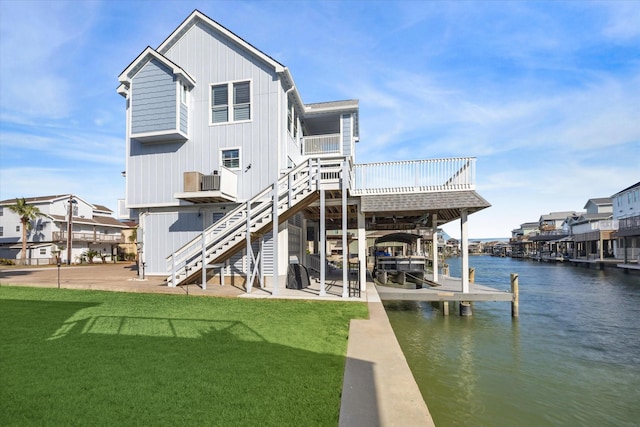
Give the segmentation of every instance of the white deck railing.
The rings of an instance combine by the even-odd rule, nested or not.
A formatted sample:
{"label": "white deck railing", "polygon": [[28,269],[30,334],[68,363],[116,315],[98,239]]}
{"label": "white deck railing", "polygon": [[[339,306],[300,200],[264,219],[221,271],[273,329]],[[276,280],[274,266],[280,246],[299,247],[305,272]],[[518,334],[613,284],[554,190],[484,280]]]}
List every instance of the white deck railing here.
{"label": "white deck railing", "polygon": [[618,230],[618,220],[600,220],[597,221],[581,224],[574,225],[572,228],[572,233],[577,234],[586,233],[594,231],[613,231]]}
{"label": "white deck railing", "polygon": [[311,136],[305,136],[303,142],[304,150],[304,154],[308,156],[329,155],[341,154],[340,133],[336,134],[331,134]]}
{"label": "white deck railing", "polygon": [[387,194],[465,190],[475,190],[475,165],[476,159],[471,157],[463,158],[436,159],[424,160],[370,163],[366,164],[356,164],[353,169],[355,188],[351,191],[354,195],[377,194]]}

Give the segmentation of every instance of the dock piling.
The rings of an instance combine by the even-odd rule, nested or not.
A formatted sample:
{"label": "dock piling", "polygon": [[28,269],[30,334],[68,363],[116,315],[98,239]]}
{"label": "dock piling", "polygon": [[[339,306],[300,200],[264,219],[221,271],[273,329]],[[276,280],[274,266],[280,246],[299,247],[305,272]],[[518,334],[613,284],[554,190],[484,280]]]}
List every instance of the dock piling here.
{"label": "dock piling", "polygon": [[444,301],[442,302],[443,306],[443,315],[445,316],[449,316],[449,301]]}
{"label": "dock piling", "polygon": [[512,304],[512,317],[519,317],[519,281],[517,273],[511,273],[510,278],[511,276],[511,291],[513,295]]}
{"label": "dock piling", "polygon": [[470,269],[469,267],[469,283],[474,283],[475,281],[475,268],[471,267]]}
{"label": "dock piling", "polygon": [[470,302],[467,302],[461,301],[459,305],[460,315],[461,316],[471,316],[472,314],[471,306]]}

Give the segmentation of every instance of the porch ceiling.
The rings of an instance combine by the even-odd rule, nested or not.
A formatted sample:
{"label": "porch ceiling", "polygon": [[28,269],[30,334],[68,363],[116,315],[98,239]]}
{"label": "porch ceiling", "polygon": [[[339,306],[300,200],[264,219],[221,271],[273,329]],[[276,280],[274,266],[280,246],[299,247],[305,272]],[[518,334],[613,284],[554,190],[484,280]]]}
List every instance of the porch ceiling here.
{"label": "porch ceiling", "polygon": [[[476,212],[492,205],[474,191],[453,191],[451,192],[374,195],[366,195],[360,197],[367,230],[409,230],[419,227],[433,227],[433,216],[437,213],[438,225],[444,224],[459,219],[461,209],[467,209],[469,214]],[[326,226],[328,230],[342,229],[342,208],[340,203],[341,191],[326,192],[326,205],[325,216],[327,221]],[[357,198],[350,197],[348,201],[348,229],[357,229]],[[320,215],[319,201],[305,208],[304,213],[306,218],[315,221],[319,221]]]}

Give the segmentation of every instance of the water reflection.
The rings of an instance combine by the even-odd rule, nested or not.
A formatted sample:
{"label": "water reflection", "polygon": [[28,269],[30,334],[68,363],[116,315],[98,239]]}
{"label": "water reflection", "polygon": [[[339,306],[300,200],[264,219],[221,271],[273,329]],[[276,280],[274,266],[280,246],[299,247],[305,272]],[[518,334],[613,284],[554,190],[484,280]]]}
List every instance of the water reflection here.
{"label": "water reflection", "polygon": [[[450,316],[444,317],[438,304],[422,303],[385,303],[393,327],[437,426],[473,425],[478,426],[564,426],[585,425],[614,426],[637,425],[640,414],[640,332],[640,277],[613,271],[597,271],[566,266],[517,261],[506,258],[479,257],[471,259],[478,282],[488,283],[497,288],[501,286],[497,278],[504,277],[503,287],[509,287],[509,273],[518,272],[520,280],[520,319],[511,320],[509,303],[475,303],[472,318],[460,317],[456,306],[451,305]],[[482,279],[490,276],[495,283]]]}

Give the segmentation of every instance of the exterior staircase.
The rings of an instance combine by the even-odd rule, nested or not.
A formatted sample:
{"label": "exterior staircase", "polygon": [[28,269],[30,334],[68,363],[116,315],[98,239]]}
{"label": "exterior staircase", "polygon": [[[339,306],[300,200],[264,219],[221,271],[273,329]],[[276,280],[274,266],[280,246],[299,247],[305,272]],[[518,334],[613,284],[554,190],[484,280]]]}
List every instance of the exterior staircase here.
{"label": "exterior staircase", "polygon": [[[337,187],[349,181],[344,157],[336,158],[311,159],[290,170],[275,183],[270,185],[258,194],[228,213],[221,219],[207,228],[197,237],[185,245],[167,258],[167,269],[170,273],[166,280],[169,287],[175,287],[179,285],[193,282],[203,275],[202,270],[203,266],[209,268],[222,263],[244,248],[251,248],[251,243],[273,229],[274,218],[281,224],[318,199],[320,185],[333,184]],[[247,286],[251,287],[256,276],[258,259],[251,254],[250,260],[254,265],[253,272],[248,279]],[[278,207],[274,213],[274,204]]]}

